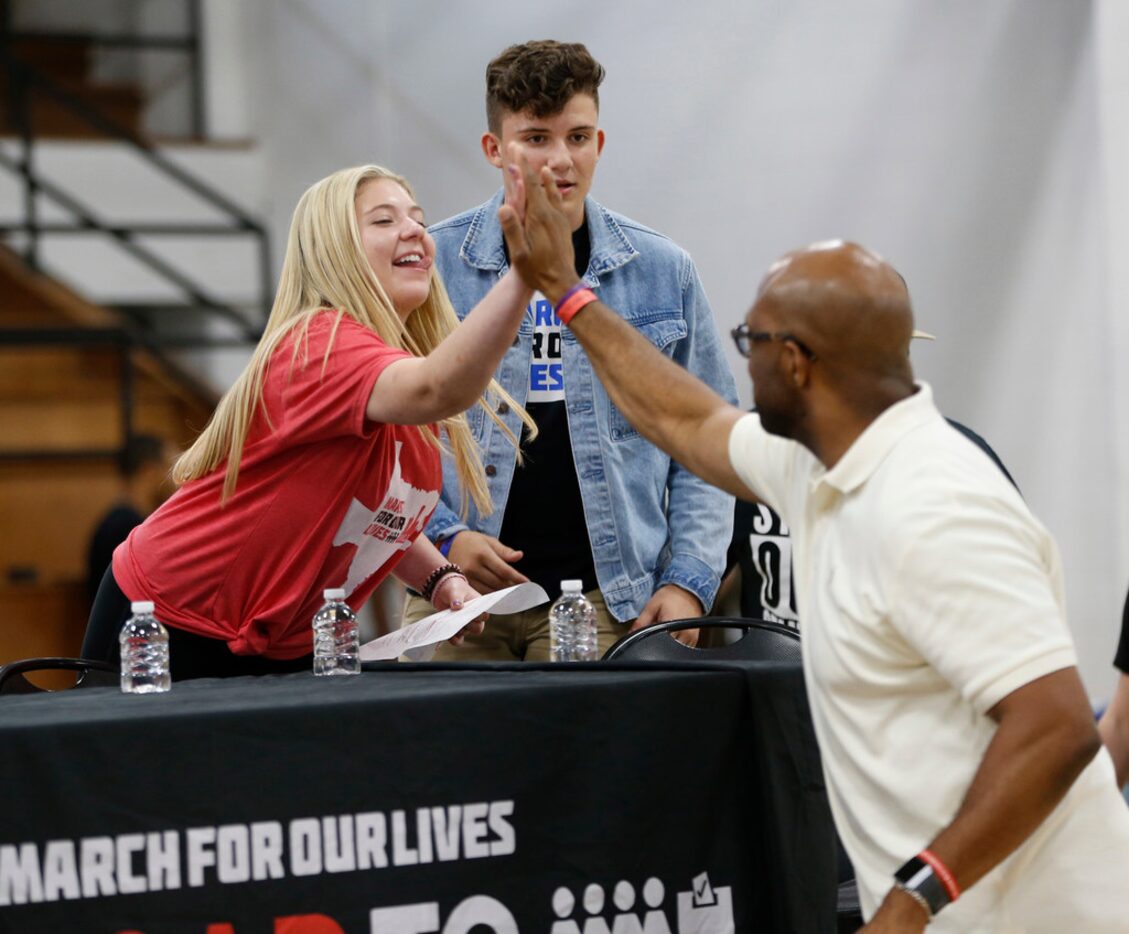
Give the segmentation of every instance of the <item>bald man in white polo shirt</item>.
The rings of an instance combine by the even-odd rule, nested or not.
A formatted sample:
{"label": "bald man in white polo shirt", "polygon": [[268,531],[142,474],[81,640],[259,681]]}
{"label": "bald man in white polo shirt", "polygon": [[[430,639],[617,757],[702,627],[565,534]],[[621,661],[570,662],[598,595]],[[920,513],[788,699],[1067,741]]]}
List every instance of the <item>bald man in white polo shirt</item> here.
{"label": "bald man in white polo shirt", "polygon": [[[618,408],[645,436],[702,477],[744,499],[761,498],[783,515],[794,536],[799,611],[805,622],[803,649],[807,685],[836,824],[857,872],[867,931],[1108,933],[1129,930],[1129,815],[1114,785],[1111,760],[1100,744],[1065,621],[1060,563],[1052,539],[993,463],[944,421],[926,384],[914,381],[909,358],[913,319],[905,282],[882,258],[856,245],[833,241],[789,254],[769,269],[745,324],[733,334],[748,359],[758,414],[740,412],[657,351],[593,295],[578,296],[570,256],[545,269],[526,269],[524,255],[513,262],[556,305],[566,296],[564,315]],[[527,172],[526,236],[533,240],[558,219],[553,190]]]}

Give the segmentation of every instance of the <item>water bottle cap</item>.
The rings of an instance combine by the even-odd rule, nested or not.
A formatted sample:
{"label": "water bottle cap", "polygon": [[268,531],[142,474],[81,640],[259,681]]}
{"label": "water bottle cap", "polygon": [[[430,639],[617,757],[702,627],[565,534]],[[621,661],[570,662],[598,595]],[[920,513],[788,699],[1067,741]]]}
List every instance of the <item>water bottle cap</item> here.
{"label": "water bottle cap", "polygon": [[344,588],[331,588],[323,590],[323,596],[325,600],[344,600],[346,595]]}
{"label": "water bottle cap", "polygon": [[150,601],[131,601],[131,611],[135,614],[153,613],[155,608],[154,602]]}
{"label": "water bottle cap", "polygon": [[565,580],[560,583],[562,593],[577,593],[582,592],[583,584],[582,580]]}

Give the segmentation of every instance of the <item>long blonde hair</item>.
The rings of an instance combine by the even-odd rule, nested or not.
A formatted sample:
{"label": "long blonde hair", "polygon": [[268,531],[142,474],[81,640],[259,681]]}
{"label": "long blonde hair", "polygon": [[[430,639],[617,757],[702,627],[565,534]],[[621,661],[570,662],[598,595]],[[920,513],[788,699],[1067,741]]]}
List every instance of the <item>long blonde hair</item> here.
{"label": "long blonde hair", "polygon": [[[458,320],[438,273],[433,269],[427,300],[402,322],[365,256],[355,212],[355,199],[361,186],[373,179],[391,179],[415,198],[407,179],[375,164],[339,170],[310,187],[300,198],[292,219],[278,290],[263,334],[247,366],[221,400],[207,426],[173,467],[172,478],[179,484],[207,475],[227,460],[221,503],[234,494],[243,450],[257,408],[262,404],[264,375],[271,357],[288,335],[296,331],[293,362],[305,340],[311,319],[319,312],[333,308],[337,315],[323,362],[323,373],[340,320],[346,316],[375,332],[385,344],[425,357],[457,326]],[[469,495],[482,515],[490,514],[492,507],[482,462],[464,413],[440,422],[454,458],[461,491],[461,510],[466,513]],[[516,447],[519,440],[495,413],[499,402],[504,402],[517,413],[533,438],[537,430],[530,416],[492,379],[479,403]],[[427,426],[418,426],[429,443],[442,447],[438,435]]]}

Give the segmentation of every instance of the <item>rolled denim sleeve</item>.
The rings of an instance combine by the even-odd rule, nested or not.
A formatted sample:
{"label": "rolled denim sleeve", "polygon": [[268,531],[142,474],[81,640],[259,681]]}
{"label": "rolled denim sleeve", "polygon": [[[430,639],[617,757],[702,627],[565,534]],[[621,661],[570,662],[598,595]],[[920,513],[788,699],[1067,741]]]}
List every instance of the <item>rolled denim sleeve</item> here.
{"label": "rolled denim sleeve", "polygon": [[458,514],[447,505],[445,501],[441,498],[437,504],[425,528],[424,533],[433,543],[452,536],[459,532],[469,530],[469,526],[462,520]]}
{"label": "rolled denim sleeve", "polygon": [[[672,460],[668,478],[668,559],[660,570],[657,585],[675,584],[694,594],[708,613],[716,595],[725,566],[726,554],[732,535],[735,500],[732,496],[707,483],[676,462]],[[688,333],[674,350],[673,359],[732,404],[737,405],[736,384],[727,360],[713,314],[693,261],[685,254],[681,273],[683,309]]]}

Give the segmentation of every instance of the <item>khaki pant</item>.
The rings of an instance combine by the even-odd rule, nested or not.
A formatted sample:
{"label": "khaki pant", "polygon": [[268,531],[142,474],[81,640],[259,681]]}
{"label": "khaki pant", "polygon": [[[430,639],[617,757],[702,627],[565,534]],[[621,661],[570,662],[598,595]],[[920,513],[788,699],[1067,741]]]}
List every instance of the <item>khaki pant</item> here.
{"label": "khaki pant", "polygon": [[[548,621],[548,604],[518,613],[505,615],[492,614],[487,618],[483,635],[468,638],[458,647],[445,641],[437,646],[433,660],[451,662],[474,661],[519,661],[542,662],[550,661],[550,633]],[[608,612],[601,593],[597,588],[585,594],[596,610],[599,655],[603,655],[611,645],[628,632],[628,624],[617,622]],[[419,596],[409,596],[405,602],[402,626],[412,623],[436,612],[431,604]]]}

